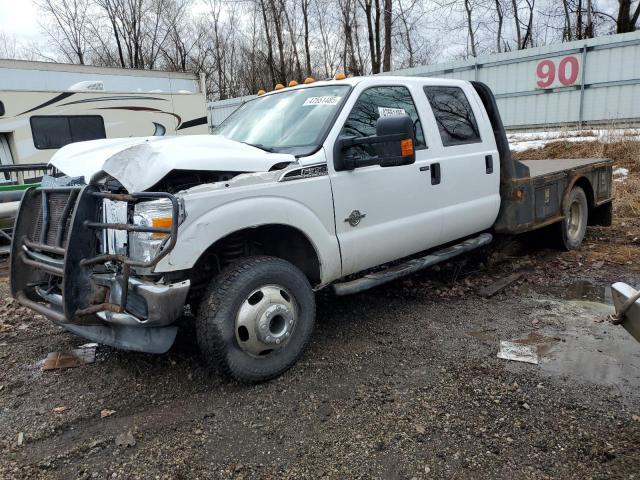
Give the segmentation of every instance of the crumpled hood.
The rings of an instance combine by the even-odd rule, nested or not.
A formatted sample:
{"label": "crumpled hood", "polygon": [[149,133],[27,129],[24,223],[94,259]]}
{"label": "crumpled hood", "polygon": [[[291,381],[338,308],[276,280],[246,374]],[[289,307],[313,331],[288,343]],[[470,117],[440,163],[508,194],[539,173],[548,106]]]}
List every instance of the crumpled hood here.
{"label": "crumpled hood", "polygon": [[252,172],[267,171],[279,163],[296,161],[293,155],[266,152],[260,149],[216,135],[195,135],[191,136],[149,137],[98,140],[70,144],[59,150],[52,158],[50,163],[63,173],[72,177],[83,176],[87,184],[96,173],[103,171],[117,179],[129,192],[143,191],[153,186],[173,170],[188,170],[242,172]]}

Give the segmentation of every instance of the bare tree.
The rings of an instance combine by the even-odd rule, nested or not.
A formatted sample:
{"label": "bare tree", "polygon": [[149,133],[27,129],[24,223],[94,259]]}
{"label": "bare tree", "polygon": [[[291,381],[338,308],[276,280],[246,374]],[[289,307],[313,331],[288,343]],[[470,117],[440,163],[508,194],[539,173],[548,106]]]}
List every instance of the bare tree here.
{"label": "bare tree", "polygon": [[356,57],[356,49],[354,39],[355,0],[338,0],[338,4],[341,14],[341,20],[344,38],[342,61],[345,71],[354,75],[361,75],[362,69]]}
{"label": "bare tree", "polygon": [[464,6],[466,17],[467,31],[468,33],[469,45],[472,58],[477,56],[476,42],[475,38],[475,34],[472,15],[473,15],[473,5],[471,0],[464,0]]}
{"label": "bare tree", "polygon": [[380,29],[381,23],[381,7],[380,0],[359,0],[359,4],[365,14],[367,31],[367,35],[371,65],[371,70],[374,74],[380,72],[382,52],[381,39],[381,33]]}
{"label": "bare tree", "polygon": [[618,0],[618,10],[616,20],[616,32],[621,33],[632,32],[636,30],[636,26],[640,15],[640,1],[636,2],[635,9],[632,5],[634,0]]}
{"label": "bare tree", "polygon": [[304,34],[305,63],[305,76],[312,76],[311,53],[309,39],[309,14],[310,0],[301,0],[301,6],[303,18]]}
{"label": "bare tree", "polygon": [[19,51],[20,53],[20,47],[15,37],[9,35],[5,33],[0,31],[0,58],[7,59],[20,59]]}
{"label": "bare tree", "polygon": [[393,15],[392,4],[392,0],[384,0],[384,40],[383,71],[390,71],[391,69],[392,36],[392,21]]}
{"label": "bare tree", "polygon": [[501,0],[495,0],[495,10],[497,17],[497,22],[496,45],[496,50],[499,54],[502,50],[502,34],[504,23],[504,7]]}
{"label": "bare tree", "polygon": [[535,0],[524,0],[524,2],[527,14],[526,19],[527,17],[526,23],[524,23],[520,11],[520,4],[523,3],[519,0],[512,0],[513,13],[517,38],[517,49],[520,50],[534,46],[533,33]]}
{"label": "bare tree", "polygon": [[41,23],[42,27],[68,62],[72,63],[85,64],[87,45],[88,21],[89,0],[39,0],[35,3],[45,14],[46,21]]}

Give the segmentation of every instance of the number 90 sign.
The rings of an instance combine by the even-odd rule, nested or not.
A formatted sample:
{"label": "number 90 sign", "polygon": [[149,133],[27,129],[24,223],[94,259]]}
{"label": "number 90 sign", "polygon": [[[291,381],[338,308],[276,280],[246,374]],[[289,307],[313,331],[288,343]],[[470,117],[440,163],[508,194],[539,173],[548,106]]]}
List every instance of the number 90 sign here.
{"label": "number 90 sign", "polygon": [[545,59],[539,62],[536,67],[537,87],[542,89],[551,88],[555,86],[567,86],[575,84],[578,80],[580,69],[580,64],[578,60],[575,56],[566,56],[558,60]]}

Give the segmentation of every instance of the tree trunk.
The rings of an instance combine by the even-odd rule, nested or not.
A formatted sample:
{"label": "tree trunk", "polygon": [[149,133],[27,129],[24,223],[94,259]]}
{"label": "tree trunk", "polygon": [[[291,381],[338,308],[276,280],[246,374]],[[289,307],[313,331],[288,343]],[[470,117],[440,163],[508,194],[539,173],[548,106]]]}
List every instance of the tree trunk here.
{"label": "tree trunk", "polygon": [[383,67],[383,71],[391,71],[391,61],[392,39],[392,0],[384,0],[384,31],[385,43],[384,48]]}
{"label": "tree trunk", "polygon": [[498,21],[497,34],[496,43],[497,51],[499,54],[502,50],[502,34],[504,18],[504,13],[502,5],[500,0],[495,0],[495,4],[496,12],[498,16]]}
{"label": "tree trunk", "polygon": [[619,8],[617,18],[617,33],[626,33],[636,31],[636,24],[640,15],[640,1],[632,15],[631,10],[631,6],[632,0],[618,0]]}
{"label": "tree trunk", "polygon": [[286,4],[285,0],[281,0],[281,7],[285,18],[286,24],[290,34],[291,42],[296,68],[296,76],[298,80],[302,81],[302,71],[300,59],[298,53],[296,38],[295,38],[292,25],[290,19],[289,15],[287,12]]}
{"label": "tree trunk", "polygon": [[308,16],[309,0],[302,0],[302,8],[304,28],[304,40],[305,50],[306,76],[312,76],[311,58],[309,42],[309,27]]}
{"label": "tree trunk", "polygon": [[563,0],[563,6],[565,18],[564,23],[563,41],[572,41],[573,37],[571,23],[571,18],[569,10],[568,0]]}
{"label": "tree trunk", "polygon": [[529,18],[527,24],[527,28],[525,32],[525,35],[523,39],[522,49],[527,48],[527,42],[533,48],[533,19],[535,3],[535,0],[526,0],[529,10]]}
{"label": "tree trunk", "polygon": [[576,15],[576,35],[577,39],[583,39],[584,37],[583,21],[582,6],[582,0],[578,0],[577,4]]}
{"label": "tree trunk", "polygon": [[273,51],[273,47],[270,33],[268,25],[267,9],[264,0],[260,0],[260,4],[264,27],[265,36],[267,44],[267,61],[271,78],[272,86],[274,86],[277,82],[275,71]]}
{"label": "tree trunk", "polygon": [[475,35],[472,22],[472,6],[470,0],[465,0],[465,8],[467,19],[467,24],[469,39],[471,50],[471,56],[475,57],[477,56],[475,39]]}
{"label": "tree trunk", "polygon": [[280,68],[278,74],[279,81],[284,85],[286,82],[286,70],[284,48],[284,42],[283,38],[281,20],[277,11],[276,6],[274,0],[270,0],[271,12],[276,32],[276,37],[279,55],[279,62]]}
{"label": "tree trunk", "polygon": [[379,63],[379,58],[376,54],[376,47],[374,39],[374,30],[372,14],[372,0],[364,0],[364,2],[360,2],[361,7],[364,11],[366,20],[368,42],[371,60],[371,70],[373,74],[379,73],[380,64]]}
{"label": "tree trunk", "polygon": [[380,4],[380,0],[375,0],[375,11],[374,24],[375,46],[376,53],[377,73],[381,72],[380,71],[382,55],[381,30],[380,22],[382,17],[382,12]]}
{"label": "tree trunk", "polygon": [[522,49],[522,38],[520,24],[518,7],[517,2],[517,0],[512,0],[512,4],[514,15],[514,19],[516,31],[517,42],[518,46],[517,47],[518,50]]}

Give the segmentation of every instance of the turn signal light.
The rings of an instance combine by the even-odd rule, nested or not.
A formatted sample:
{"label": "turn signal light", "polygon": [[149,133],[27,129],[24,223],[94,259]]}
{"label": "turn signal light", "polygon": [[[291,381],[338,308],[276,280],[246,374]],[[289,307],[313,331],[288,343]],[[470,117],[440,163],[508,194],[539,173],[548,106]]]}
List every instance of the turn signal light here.
{"label": "turn signal light", "polygon": [[291,80],[288,85],[288,87],[294,87],[298,85],[298,82],[295,80]]}
{"label": "turn signal light", "polygon": [[266,93],[265,90],[261,89],[257,92],[257,96],[261,96],[265,94]]}
{"label": "turn signal light", "polygon": [[[152,219],[152,227],[157,228],[171,228],[172,224],[172,217],[157,217]],[[154,232],[151,236],[154,238],[163,238],[168,234],[158,232]]]}
{"label": "turn signal light", "polygon": [[315,82],[315,79],[312,77],[306,77],[303,83],[306,84],[310,84]]}
{"label": "turn signal light", "polygon": [[343,73],[337,73],[334,78],[336,80],[344,80],[346,77],[347,76]]}
{"label": "turn signal light", "polygon": [[413,141],[410,139],[403,139],[405,140],[401,140],[400,144],[401,150],[401,155],[402,157],[406,157],[414,155],[414,148]]}
{"label": "turn signal light", "polygon": [[283,84],[279,83],[275,85],[274,89],[276,90],[280,90],[285,88]]}
{"label": "turn signal light", "polygon": [[522,199],[524,195],[524,192],[521,190],[516,190],[514,193],[514,197],[518,200]]}

